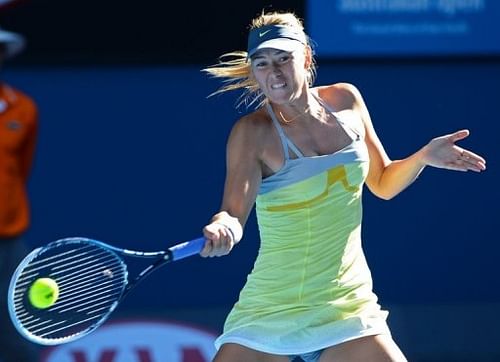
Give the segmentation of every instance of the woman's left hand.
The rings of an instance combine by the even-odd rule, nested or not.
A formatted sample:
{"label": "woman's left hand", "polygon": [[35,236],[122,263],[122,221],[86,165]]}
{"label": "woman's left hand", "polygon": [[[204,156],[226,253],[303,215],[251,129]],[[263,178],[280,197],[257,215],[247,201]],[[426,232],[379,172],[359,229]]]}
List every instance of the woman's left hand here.
{"label": "woman's left hand", "polygon": [[459,171],[470,171],[480,172],[486,170],[486,162],[484,158],[470,151],[455,145],[456,142],[469,136],[469,130],[461,130],[451,134],[439,137],[433,139],[421,150],[422,154],[422,161],[425,165]]}

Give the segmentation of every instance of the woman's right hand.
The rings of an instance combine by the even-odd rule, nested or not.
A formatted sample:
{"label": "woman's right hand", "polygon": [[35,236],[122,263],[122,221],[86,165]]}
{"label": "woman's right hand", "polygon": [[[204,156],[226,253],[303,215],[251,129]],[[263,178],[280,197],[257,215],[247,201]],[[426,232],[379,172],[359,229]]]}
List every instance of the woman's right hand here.
{"label": "woman's right hand", "polygon": [[235,244],[235,241],[231,232],[228,227],[218,222],[212,222],[204,227],[203,232],[206,242],[204,247],[200,254],[203,257],[212,257],[216,256],[218,257],[226,255],[230,253]]}

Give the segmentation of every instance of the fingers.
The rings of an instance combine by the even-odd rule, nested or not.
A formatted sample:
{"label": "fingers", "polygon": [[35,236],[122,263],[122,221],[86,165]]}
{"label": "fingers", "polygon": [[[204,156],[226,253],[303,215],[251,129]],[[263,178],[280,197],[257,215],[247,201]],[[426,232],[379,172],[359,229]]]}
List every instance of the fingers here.
{"label": "fingers", "polygon": [[207,240],[203,249],[199,254],[203,257],[210,257],[227,255],[232,249],[234,245],[234,241],[232,235],[228,229],[222,224],[213,223],[206,226],[203,230],[204,235]]}
{"label": "fingers", "polygon": [[[453,147],[455,150],[456,160],[452,160],[448,165],[452,169],[460,171],[469,171],[480,172],[486,170],[486,160],[482,157],[470,151],[454,145]],[[470,134],[469,130],[465,129],[464,130],[460,130],[450,135],[449,135],[448,139],[453,143],[454,143],[465,138]]]}
{"label": "fingers", "polygon": [[455,163],[463,170],[466,171],[470,170],[476,172],[480,172],[486,170],[486,160],[480,156],[470,151],[464,149],[460,149],[459,155]]}
{"label": "fingers", "polygon": [[465,167],[460,161],[456,161],[454,162],[450,162],[446,163],[441,167],[448,170],[449,170],[465,172],[468,171],[467,167]]}
{"label": "fingers", "polygon": [[456,147],[454,154],[445,165],[444,168],[457,171],[469,171],[480,172],[486,170],[486,161],[480,156],[470,151]]}
{"label": "fingers", "polygon": [[484,165],[486,164],[486,160],[482,157],[470,151],[463,149],[461,151],[461,158],[469,162],[473,162],[480,163]]}
{"label": "fingers", "polygon": [[454,133],[449,135],[448,138],[450,141],[454,143],[465,138],[469,136],[470,133],[469,130],[465,129],[464,130],[460,130]]}

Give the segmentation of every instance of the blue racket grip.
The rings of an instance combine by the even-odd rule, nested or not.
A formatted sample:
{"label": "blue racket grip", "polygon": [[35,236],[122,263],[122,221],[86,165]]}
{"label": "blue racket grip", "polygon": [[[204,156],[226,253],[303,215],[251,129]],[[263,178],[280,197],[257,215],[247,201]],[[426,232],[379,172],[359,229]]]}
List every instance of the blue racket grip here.
{"label": "blue racket grip", "polygon": [[196,239],[176,245],[168,249],[171,253],[172,259],[173,261],[178,260],[200,253],[204,247],[206,240],[204,237],[201,237]]}

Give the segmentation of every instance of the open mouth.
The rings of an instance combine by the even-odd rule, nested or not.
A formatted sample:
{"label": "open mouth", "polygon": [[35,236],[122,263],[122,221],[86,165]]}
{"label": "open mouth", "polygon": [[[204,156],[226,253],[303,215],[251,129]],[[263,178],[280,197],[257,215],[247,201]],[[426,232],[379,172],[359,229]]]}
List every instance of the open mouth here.
{"label": "open mouth", "polygon": [[285,82],[281,83],[273,84],[271,86],[271,89],[278,89],[283,88],[287,85],[286,84]]}

